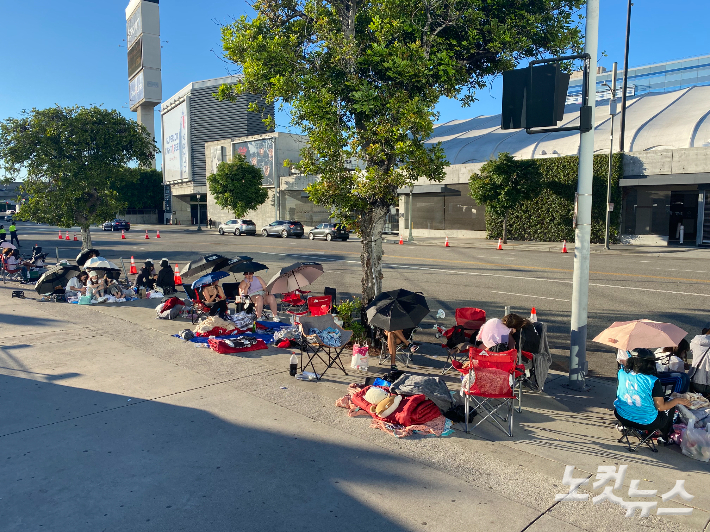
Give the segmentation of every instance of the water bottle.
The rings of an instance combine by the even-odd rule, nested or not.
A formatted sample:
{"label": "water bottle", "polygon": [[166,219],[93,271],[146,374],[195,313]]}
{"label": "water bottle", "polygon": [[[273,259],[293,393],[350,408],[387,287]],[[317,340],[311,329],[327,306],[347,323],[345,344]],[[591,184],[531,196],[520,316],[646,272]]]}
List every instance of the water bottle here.
{"label": "water bottle", "polygon": [[289,371],[290,376],[294,376],[297,374],[297,370],[298,360],[296,354],[292,354],[290,358],[290,362]]}

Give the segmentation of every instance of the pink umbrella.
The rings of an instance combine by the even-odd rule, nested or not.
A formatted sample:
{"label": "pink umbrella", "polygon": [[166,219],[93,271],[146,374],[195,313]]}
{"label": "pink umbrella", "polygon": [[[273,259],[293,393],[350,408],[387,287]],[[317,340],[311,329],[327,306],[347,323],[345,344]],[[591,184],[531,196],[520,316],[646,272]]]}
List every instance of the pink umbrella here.
{"label": "pink umbrella", "polygon": [[485,322],[481,328],[477,337],[478,340],[482,341],[486,348],[490,348],[501,343],[507,343],[510,332],[510,329],[504,325],[500,319],[495,318]]}
{"label": "pink umbrella", "polygon": [[624,351],[642,348],[675,347],[687,335],[686,331],[672,324],[643,319],[623,322],[615,322],[592,340]]}

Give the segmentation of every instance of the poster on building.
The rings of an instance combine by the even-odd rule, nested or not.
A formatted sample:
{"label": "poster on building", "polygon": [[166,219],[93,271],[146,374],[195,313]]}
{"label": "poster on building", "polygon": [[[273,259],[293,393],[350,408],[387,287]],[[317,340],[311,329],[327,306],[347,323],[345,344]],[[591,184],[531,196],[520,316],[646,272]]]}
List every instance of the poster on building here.
{"label": "poster on building", "polygon": [[166,182],[179,181],[190,178],[189,165],[189,152],[187,144],[187,139],[188,123],[186,102],[184,102],[163,115],[162,121],[163,133],[163,171]]}
{"label": "poster on building", "polygon": [[142,70],[134,79],[129,82],[129,106],[131,109],[135,106],[139,104],[145,98],[144,87],[144,73]]}
{"label": "poster on building", "polygon": [[234,143],[232,147],[232,155],[243,155],[249,163],[262,170],[263,175],[262,184],[265,186],[274,186],[274,138],[267,138],[253,141]]}
{"label": "poster on building", "polygon": [[215,174],[220,163],[224,161],[224,152],[225,148],[223,146],[211,147],[211,159],[210,170],[211,168],[210,174]]}

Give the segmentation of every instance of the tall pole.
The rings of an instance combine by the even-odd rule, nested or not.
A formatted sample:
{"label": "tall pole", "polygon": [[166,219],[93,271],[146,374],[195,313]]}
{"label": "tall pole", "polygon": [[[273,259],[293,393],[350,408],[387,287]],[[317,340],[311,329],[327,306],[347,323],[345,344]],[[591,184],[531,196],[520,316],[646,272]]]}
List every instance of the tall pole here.
{"label": "tall pole", "polygon": [[410,188],[408,208],[408,221],[409,225],[408,242],[413,242],[413,228],[412,213],[413,207],[412,203],[413,197],[413,184]]}
{"label": "tall pole", "polygon": [[571,337],[569,371],[570,386],[576,389],[583,389],[586,365],[587,309],[588,297],[592,196],[595,109],[599,10],[599,0],[588,0],[586,7],[585,51],[589,56],[589,74],[587,78],[587,101],[582,104],[591,106],[591,130],[580,133],[580,140],[575,238],[572,306],[571,321]]}
{"label": "tall pole", "polygon": [[624,67],[622,87],[621,115],[620,118],[620,130],[619,151],[624,153],[625,149],[624,141],[625,129],[626,102],[628,67],[629,44],[630,32],[630,21],[632,4],[632,0],[628,0],[626,34],[624,58]]}
{"label": "tall pole", "polygon": [[614,139],[614,120],[616,112],[616,89],[617,67],[617,62],[613,62],[612,73],[611,97],[609,106],[610,122],[610,140],[609,163],[607,185],[606,217],[605,240],[605,249],[610,250],[609,241],[610,221],[612,166]]}
{"label": "tall pole", "polygon": [[197,220],[198,224],[197,231],[202,231],[200,220],[200,202],[201,194],[197,194],[197,199],[198,213]]}

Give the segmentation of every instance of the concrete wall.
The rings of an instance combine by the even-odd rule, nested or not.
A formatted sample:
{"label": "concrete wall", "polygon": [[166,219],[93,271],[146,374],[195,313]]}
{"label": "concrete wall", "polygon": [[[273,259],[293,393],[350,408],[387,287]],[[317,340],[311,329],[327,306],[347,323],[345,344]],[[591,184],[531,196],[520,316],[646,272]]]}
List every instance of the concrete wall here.
{"label": "concrete wall", "polygon": [[159,224],[158,216],[158,212],[151,214],[132,214],[120,216],[127,221],[132,224]]}
{"label": "concrete wall", "polygon": [[630,152],[625,155],[623,164],[624,176],[634,176],[705,173],[710,171],[710,148],[699,147],[701,148],[666,149],[641,152]]}

